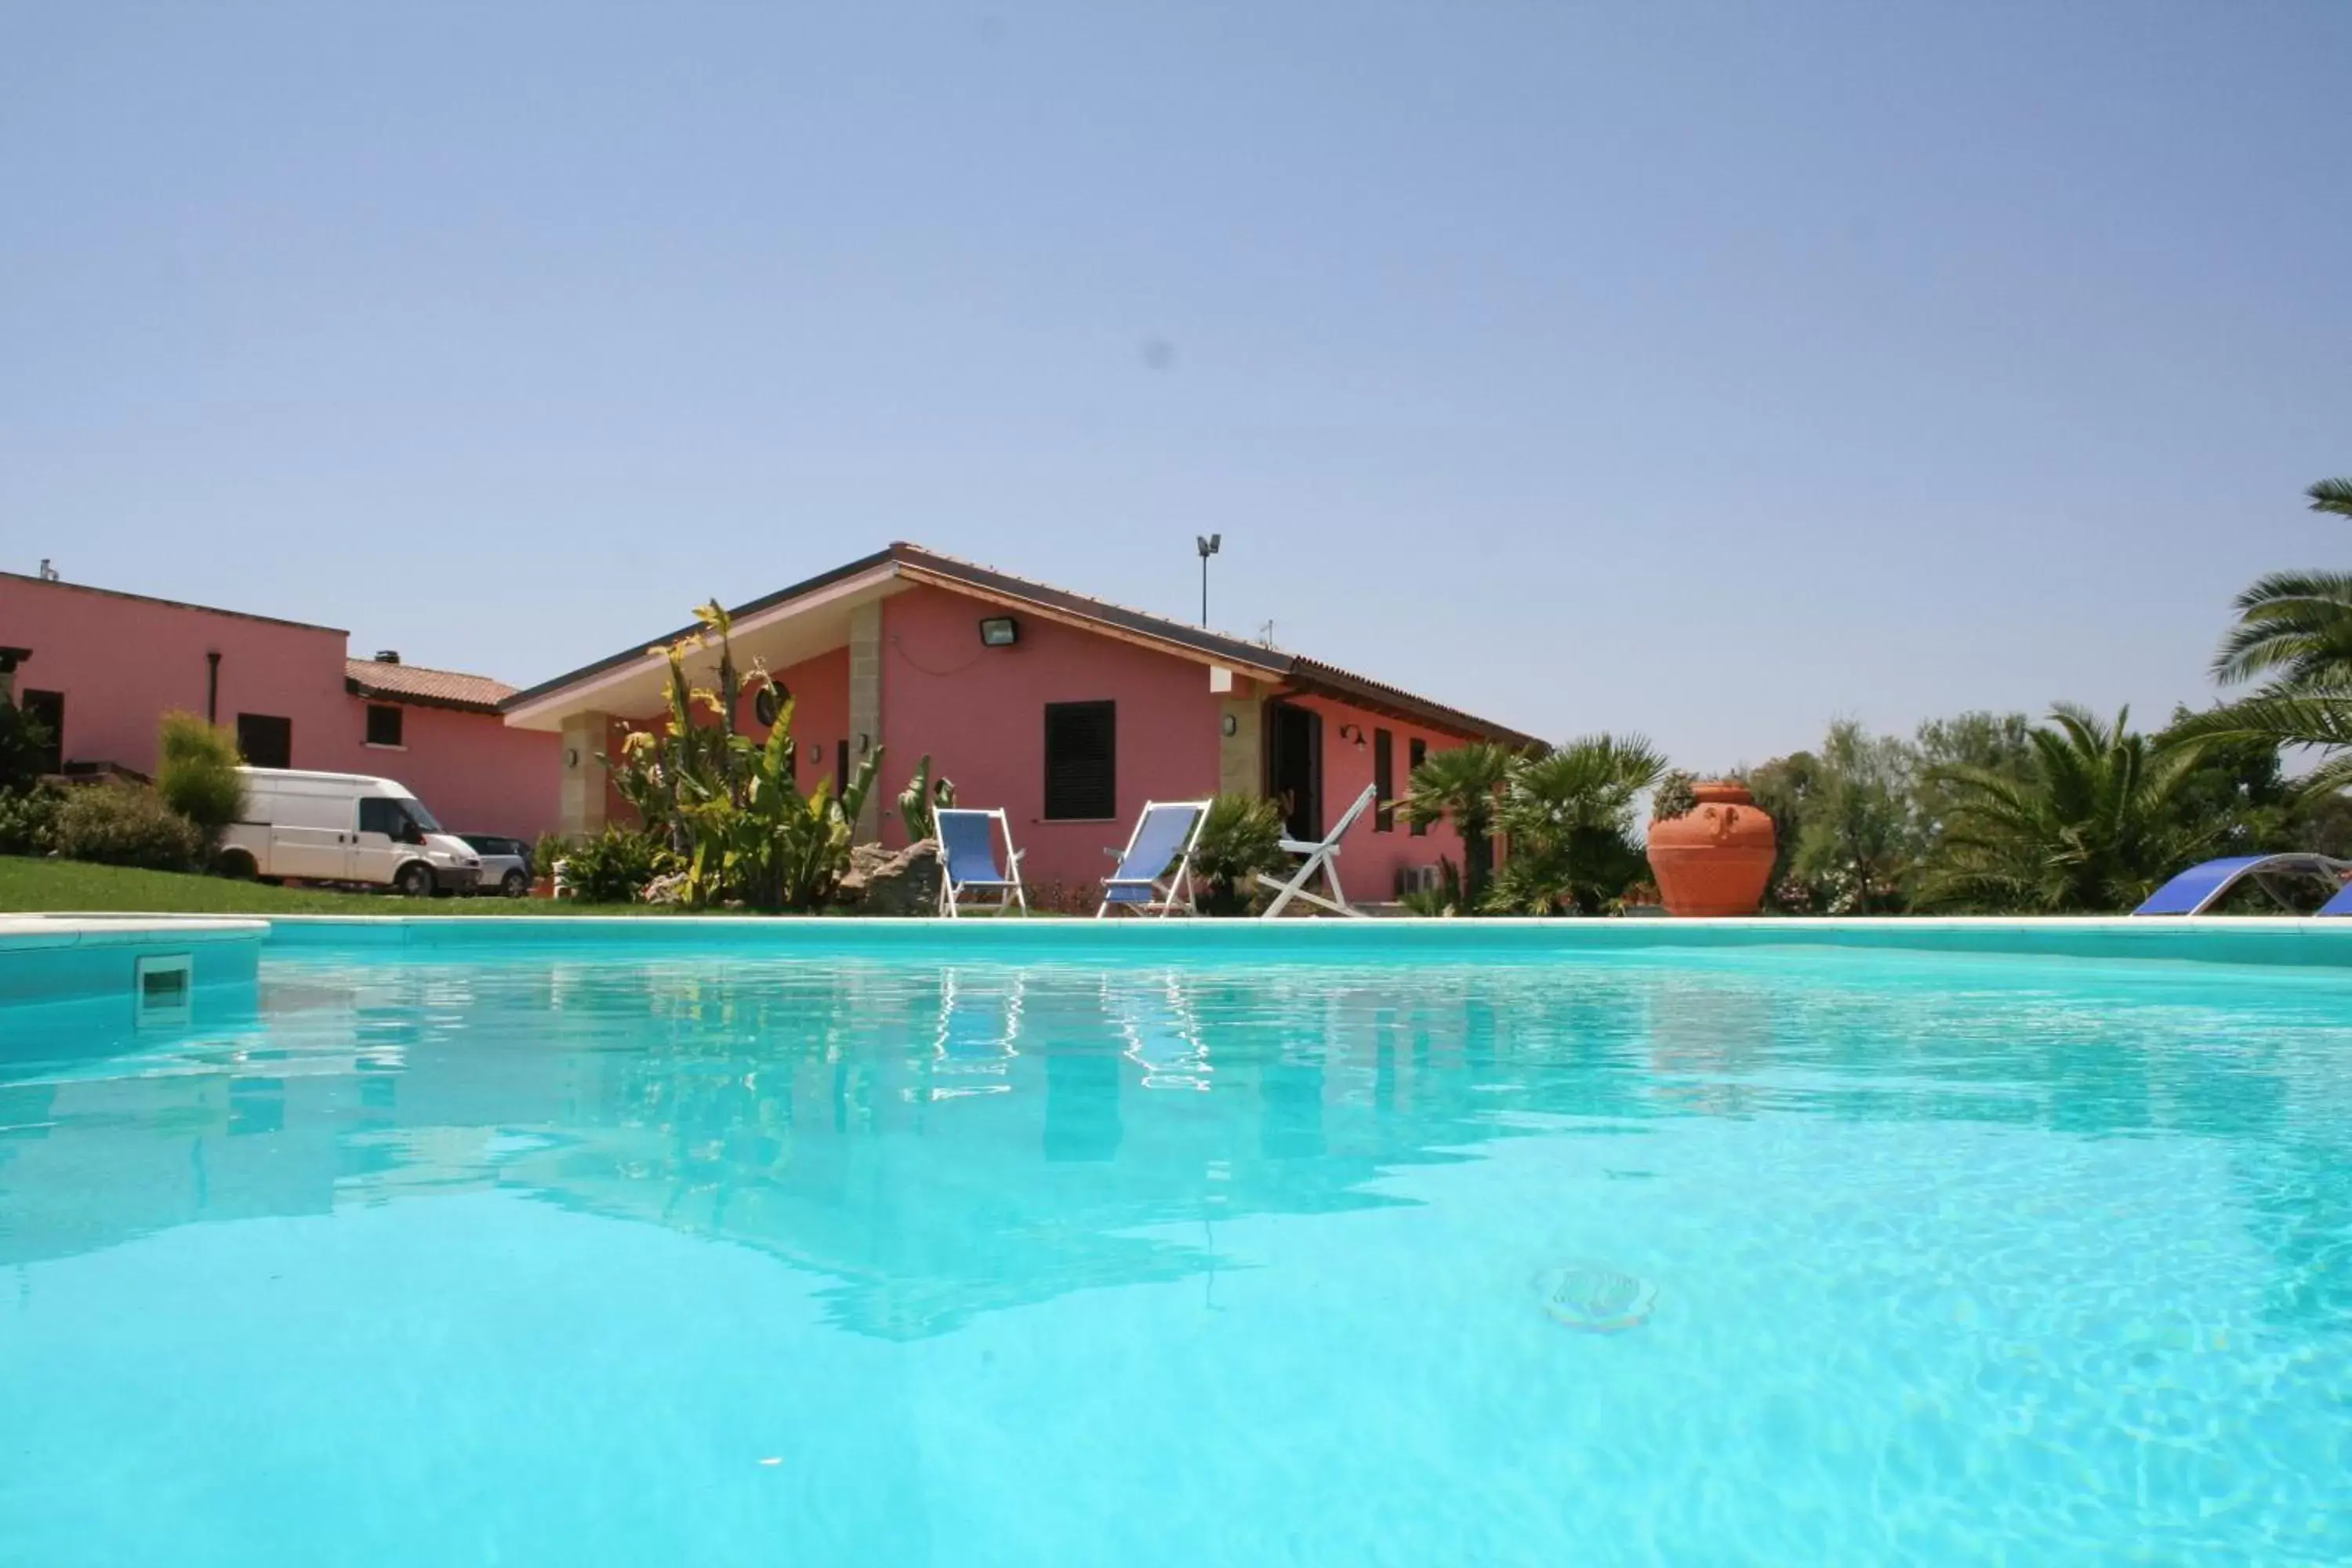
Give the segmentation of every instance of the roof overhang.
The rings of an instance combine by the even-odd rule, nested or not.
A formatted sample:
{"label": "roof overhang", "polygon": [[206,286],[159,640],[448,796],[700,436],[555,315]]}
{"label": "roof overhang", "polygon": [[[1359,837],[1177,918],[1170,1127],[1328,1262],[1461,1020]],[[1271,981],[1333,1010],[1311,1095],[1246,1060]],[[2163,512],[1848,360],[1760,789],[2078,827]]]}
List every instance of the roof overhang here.
{"label": "roof overhang", "polygon": [[[755,660],[771,669],[780,669],[847,644],[852,610],[905,589],[895,563],[884,556],[732,611],[731,642],[739,666],[748,668]],[[568,718],[595,712],[637,717],[662,710],[667,702],[667,647],[702,630],[698,624],[674,631],[636,650],[616,656],[510,697],[502,705],[508,726],[559,731]],[[715,674],[719,655],[714,645],[688,655],[687,668],[698,679]]]}

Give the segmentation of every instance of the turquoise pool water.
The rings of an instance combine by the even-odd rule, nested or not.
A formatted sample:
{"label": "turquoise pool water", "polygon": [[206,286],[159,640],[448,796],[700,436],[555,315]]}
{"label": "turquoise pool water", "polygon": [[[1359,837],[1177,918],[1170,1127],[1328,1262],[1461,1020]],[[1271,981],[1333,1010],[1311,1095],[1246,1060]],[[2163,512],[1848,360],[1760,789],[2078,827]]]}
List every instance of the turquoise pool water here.
{"label": "turquoise pool water", "polygon": [[256,1008],[160,1037],[76,1005],[8,1010],[0,1039],[0,1563],[2344,1563],[2352,1544],[2352,975],[2342,971],[1816,952],[1337,954],[1273,962],[1141,948],[1123,958],[1000,942],[967,963],[660,946],[400,952],[323,937],[265,958]]}

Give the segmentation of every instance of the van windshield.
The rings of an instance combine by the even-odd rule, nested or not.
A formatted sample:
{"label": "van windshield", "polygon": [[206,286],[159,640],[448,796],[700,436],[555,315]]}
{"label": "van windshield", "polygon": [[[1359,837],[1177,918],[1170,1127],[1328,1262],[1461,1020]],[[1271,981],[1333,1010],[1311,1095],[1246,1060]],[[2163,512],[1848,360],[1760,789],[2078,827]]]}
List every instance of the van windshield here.
{"label": "van windshield", "polygon": [[359,802],[358,825],[361,831],[382,833],[398,839],[410,826],[421,832],[436,833],[442,831],[439,825],[419,801],[385,797],[365,797]]}

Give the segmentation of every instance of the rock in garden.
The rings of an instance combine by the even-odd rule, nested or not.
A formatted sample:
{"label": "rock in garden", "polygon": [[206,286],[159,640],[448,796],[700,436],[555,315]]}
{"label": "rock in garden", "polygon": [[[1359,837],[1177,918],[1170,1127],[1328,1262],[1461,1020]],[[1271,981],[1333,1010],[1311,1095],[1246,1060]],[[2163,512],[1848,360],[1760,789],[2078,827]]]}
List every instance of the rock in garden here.
{"label": "rock in garden", "polygon": [[941,885],[941,870],[936,841],[927,840],[894,852],[877,845],[861,844],[852,849],[850,869],[840,885],[839,901],[864,914],[889,916],[920,916],[937,913]]}

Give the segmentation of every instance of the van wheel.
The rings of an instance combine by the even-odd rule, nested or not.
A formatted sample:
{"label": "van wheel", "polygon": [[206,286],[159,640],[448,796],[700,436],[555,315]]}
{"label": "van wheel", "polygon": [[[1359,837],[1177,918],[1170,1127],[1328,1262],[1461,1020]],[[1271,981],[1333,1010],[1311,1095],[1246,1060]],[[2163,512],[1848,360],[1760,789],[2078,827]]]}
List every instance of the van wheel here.
{"label": "van wheel", "polygon": [[421,898],[428,896],[436,890],[436,880],[430,868],[423,862],[412,861],[402,866],[396,873],[393,885],[395,890],[404,897]]}
{"label": "van wheel", "polygon": [[507,898],[519,899],[526,896],[530,889],[529,878],[520,869],[509,869],[500,881],[500,891]]}
{"label": "van wheel", "polygon": [[251,853],[239,849],[229,849],[221,853],[215,863],[216,874],[227,879],[238,880],[252,880],[257,876],[257,865]]}

